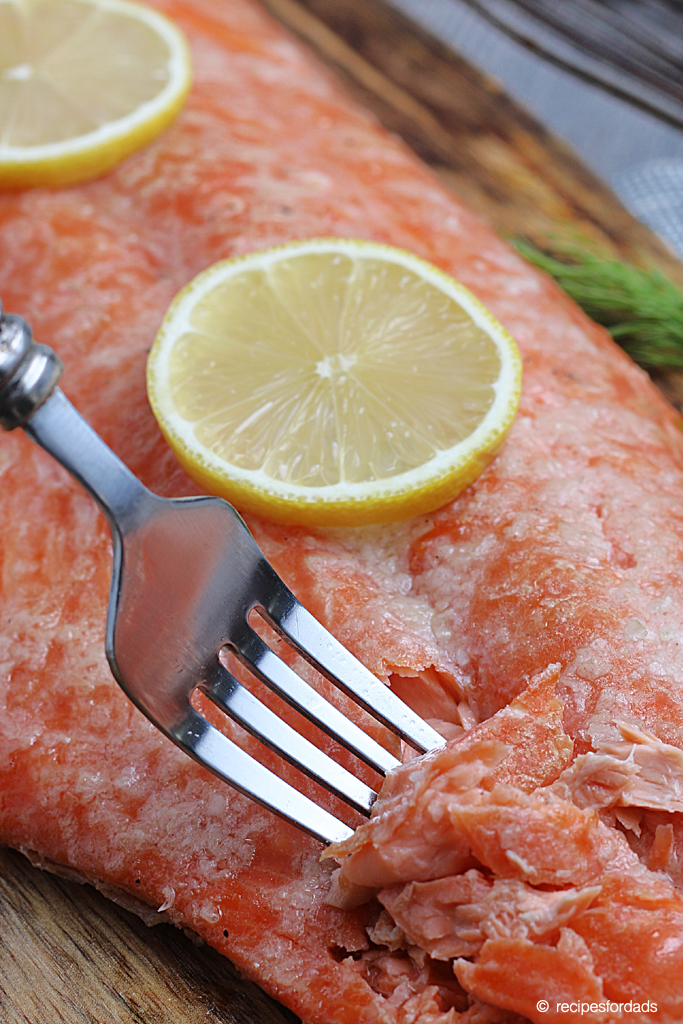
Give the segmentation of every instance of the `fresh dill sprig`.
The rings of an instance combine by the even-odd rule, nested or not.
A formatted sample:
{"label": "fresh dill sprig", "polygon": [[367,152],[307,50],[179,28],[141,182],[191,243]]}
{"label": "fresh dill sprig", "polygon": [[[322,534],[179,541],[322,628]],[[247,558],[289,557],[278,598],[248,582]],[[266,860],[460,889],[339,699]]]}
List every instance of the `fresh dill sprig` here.
{"label": "fresh dill sprig", "polygon": [[647,369],[662,368],[683,368],[683,293],[657,270],[646,271],[613,259],[602,258],[587,250],[573,246],[563,246],[552,257],[526,240],[517,238],[513,242],[519,252],[532,263],[549,273],[591,318],[608,329],[612,336],[634,360]]}

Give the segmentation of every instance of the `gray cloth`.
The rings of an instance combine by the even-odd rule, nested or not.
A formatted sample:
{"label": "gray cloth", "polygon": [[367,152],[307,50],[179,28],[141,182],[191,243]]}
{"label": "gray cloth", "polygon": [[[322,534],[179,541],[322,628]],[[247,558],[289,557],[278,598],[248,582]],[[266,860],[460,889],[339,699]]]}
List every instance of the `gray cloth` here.
{"label": "gray cloth", "polygon": [[616,183],[616,189],[627,207],[638,217],[660,235],[679,255],[683,256],[683,159],[656,159],[639,164],[622,173]]}
{"label": "gray cloth", "polygon": [[683,257],[683,131],[561,68],[529,50],[492,25],[470,8],[464,0],[390,0],[393,4],[488,74],[499,80],[508,93],[551,130],[566,140],[583,160],[614,189],[631,212],[657,231],[666,243]]}

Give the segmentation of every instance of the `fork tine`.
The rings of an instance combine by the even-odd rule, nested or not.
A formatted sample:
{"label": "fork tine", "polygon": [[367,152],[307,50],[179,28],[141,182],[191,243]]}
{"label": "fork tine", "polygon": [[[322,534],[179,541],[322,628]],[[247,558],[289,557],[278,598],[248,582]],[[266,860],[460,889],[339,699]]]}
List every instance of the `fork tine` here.
{"label": "fork tine", "polygon": [[444,745],[446,740],[424,721],[366,668],[301,605],[266,560],[260,567],[263,583],[259,608],[269,624],[305,658],[327,678],[352,697],[385,725],[419,750],[425,752]]}
{"label": "fork tine", "polygon": [[200,688],[213,702],[254,736],[289,762],[362,813],[368,815],[377,796],[375,792],[282,720],[238,682],[226,668],[216,659],[205,683],[200,684]]}
{"label": "fork tine", "polygon": [[245,625],[244,631],[238,636],[231,637],[231,646],[239,659],[267,685],[324,731],[358,756],[374,769],[384,774],[398,766],[401,762],[331,704],[274,653],[249,626]]}
{"label": "fork tine", "polygon": [[202,765],[243,794],[304,830],[310,835],[326,844],[346,839],[354,833],[352,829],[267,769],[212,726],[196,711],[190,708],[182,723],[174,729],[171,738],[187,753]]}

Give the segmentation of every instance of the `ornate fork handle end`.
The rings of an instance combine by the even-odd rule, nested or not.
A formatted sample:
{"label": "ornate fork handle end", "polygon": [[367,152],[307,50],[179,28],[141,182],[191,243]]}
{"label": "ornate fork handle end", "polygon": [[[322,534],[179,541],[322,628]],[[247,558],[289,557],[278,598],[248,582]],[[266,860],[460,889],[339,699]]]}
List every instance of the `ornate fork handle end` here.
{"label": "ornate fork handle end", "polygon": [[6,430],[11,430],[26,423],[51,394],[62,372],[62,364],[57,356],[49,347],[35,343],[30,326],[20,317],[13,315],[3,315],[0,303],[0,426]]}

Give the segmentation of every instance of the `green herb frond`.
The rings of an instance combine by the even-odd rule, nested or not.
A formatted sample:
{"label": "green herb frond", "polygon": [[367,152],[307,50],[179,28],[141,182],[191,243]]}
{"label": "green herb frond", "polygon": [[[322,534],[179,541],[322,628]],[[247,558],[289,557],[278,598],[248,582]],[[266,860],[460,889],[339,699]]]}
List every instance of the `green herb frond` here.
{"label": "green herb frond", "polygon": [[602,258],[587,250],[573,246],[560,249],[555,256],[547,254],[524,239],[515,239],[514,243],[519,252],[532,263],[549,273],[592,319],[607,328],[618,343],[644,368],[683,367],[683,293],[657,270],[646,271],[613,259]]}

